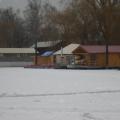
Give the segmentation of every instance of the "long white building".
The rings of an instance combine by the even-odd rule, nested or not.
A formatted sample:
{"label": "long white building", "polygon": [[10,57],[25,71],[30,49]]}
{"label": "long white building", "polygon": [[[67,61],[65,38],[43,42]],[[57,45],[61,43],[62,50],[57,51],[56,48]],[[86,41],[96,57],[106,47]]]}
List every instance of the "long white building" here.
{"label": "long white building", "polygon": [[0,48],[0,67],[11,67],[24,66],[33,64],[33,57],[35,53],[35,52],[34,48]]}

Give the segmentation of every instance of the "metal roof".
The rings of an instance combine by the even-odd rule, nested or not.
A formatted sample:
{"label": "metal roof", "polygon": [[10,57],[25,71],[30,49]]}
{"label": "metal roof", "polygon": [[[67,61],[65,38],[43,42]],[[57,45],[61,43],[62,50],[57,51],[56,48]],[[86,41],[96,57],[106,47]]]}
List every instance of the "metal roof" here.
{"label": "metal roof", "polygon": [[[37,43],[37,47],[40,48],[51,47],[61,42],[61,40],[56,40],[58,41],[51,41],[39,42]],[[30,47],[34,48],[35,46],[35,44]]]}
{"label": "metal roof", "polygon": [[[72,53],[75,49],[79,47],[79,44],[69,44],[69,45],[63,48],[63,54],[72,54]],[[58,50],[58,51],[54,53],[54,55],[58,55],[61,54],[61,50]]]}
{"label": "metal roof", "polygon": [[[74,52],[79,49],[81,48],[87,52],[88,53],[105,53],[106,51],[106,46],[104,45],[80,45]],[[120,45],[110,45],[108,48],[110,53],[120,53]]]}
{"label": "metal roof", "polygon": [[6,53],[35,53],[35,52],[34,48],[0,48],[0,53],[4,54],[4,53],[8,54]]}

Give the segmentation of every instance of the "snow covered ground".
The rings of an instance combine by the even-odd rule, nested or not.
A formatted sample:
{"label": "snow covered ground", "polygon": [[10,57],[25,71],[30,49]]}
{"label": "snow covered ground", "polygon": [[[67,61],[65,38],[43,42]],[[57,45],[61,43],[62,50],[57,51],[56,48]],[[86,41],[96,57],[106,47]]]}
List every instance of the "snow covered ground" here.
{"label": "snow covered ground", "polygon": [[120,120],[120,71],[116,70],[59,70],[35,69],[13,68],[0,68],[0,120]]}

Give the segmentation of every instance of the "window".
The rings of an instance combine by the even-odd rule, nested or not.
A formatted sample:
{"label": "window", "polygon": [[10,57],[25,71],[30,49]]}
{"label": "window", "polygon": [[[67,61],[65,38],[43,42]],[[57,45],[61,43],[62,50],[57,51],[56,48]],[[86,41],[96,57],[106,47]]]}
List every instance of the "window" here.
{"label": "window", "polygon": [[91,61],[96,61],[96,54],[93,54],[89,57],[91,57]]}

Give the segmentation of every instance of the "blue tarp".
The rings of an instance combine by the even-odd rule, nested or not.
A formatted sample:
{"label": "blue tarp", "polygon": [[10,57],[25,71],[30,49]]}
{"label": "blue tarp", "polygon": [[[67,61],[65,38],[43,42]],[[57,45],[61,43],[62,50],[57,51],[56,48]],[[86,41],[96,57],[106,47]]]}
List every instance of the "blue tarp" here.
{"label": "blue tarp", "polygon": [[44,52],[41,56],[49,56],[53,54],[53,51],[48,51]]}

